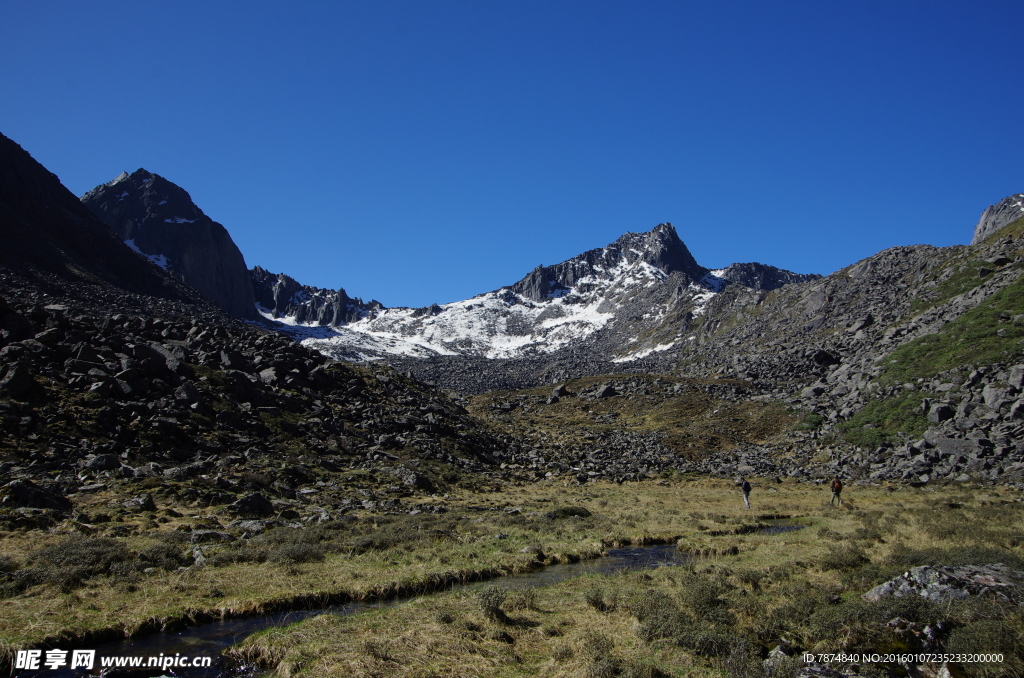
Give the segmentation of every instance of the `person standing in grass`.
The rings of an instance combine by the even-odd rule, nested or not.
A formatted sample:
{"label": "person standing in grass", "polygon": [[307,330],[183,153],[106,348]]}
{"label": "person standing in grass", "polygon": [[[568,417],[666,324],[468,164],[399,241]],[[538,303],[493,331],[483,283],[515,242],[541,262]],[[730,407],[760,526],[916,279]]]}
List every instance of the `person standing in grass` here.
{"label": "person standing in grass", "polygon": [[832,491],[832,495],[829,504],[837,503],[840,506],[842,506],[841,492],[843,487],[842,483],[838,477],[834,477],[830,485]]}
{"label": "person standing in grass", "polygon": [[749,495],[752,487],[750,483],[743,477],[741,476],[737,484],[741,489],[743,493],[743,498],[746,508],[750,509]]}

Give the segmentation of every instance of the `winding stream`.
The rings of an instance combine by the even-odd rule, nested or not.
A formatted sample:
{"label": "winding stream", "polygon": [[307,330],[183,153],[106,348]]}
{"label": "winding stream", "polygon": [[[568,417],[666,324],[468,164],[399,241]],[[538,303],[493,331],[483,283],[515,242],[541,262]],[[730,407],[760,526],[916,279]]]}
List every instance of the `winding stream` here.
{"label": "winding stream", "polygon": [[[260,617],[221,620],[171,632],[161,632],[137,638],[99,644],[95,645],[97,659],[94,672],[98,672],[101,658],[132,656],[153,657],[166,656],[213,657],[213,666],[207,668],[139,669],[129,672],[123,669],[117,671],[107,670],[102,674],[110,677],[128,675],[135,677],[169,675],[187,678],[215,678],[224,674],[219,658],[225,649],[240,642],[253,633],[271,627],[290,624],[323,614],[350,614],[397,605],[418,596],[411,596],[386,601],[368,602],[354,602],[317,609],[287,611]],[[605,574],[678,565],[688,562],[688,555],[679,551],[674,544],[642,547],[610,549],[607,557],[568,564],[552,565],[536,571],[479,582],[455,585],[439,593],[475,589],[489,585],[507,589],[545,587],[586,574]],[[84,673],[67,669],[32,671],[24,670],[13,673],[18,678],[80,678]],[[779,520],[760,530],[761,534],[779,534],[804,527]]]}

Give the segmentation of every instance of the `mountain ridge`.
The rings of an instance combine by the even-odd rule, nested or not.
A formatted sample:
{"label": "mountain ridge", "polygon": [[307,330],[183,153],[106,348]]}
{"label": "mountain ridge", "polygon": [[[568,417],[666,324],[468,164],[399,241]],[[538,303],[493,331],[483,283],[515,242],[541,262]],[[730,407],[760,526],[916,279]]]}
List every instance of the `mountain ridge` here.
{"label": "mountain ridge", "polygon": [[[592,358],[605,363],[624,362],[670,349],[681,337],[658,337],[658,343],[642,338],[658,330],[666,316],[682,318],[684,323],[700,315],[706,302],[730,284],[766,291],[786,284],[820,278],[814,274],[798,274],[757,263],[737,264],[715,272],[698,264],[670,223],[663,223],[644,233],[626,233],[605,247],[591,249],[558,264],[537,267],[515,283],[461,301],[415,309],[351,304],[346,294],[337,301],[346,307],[323,308],[328,292],[308,287],[293,288],[284,314],[279,299],[275,299],[274,312],[264,316],[290,325],[309,324],[331,327],[329,334],[315,328],[282,328],[329,355],[351,359],[431,358],[460,355],[497,359],[537,358],[573,347],[593,353]],[[344,318],[344,324],[323,323],[323,317]],[[253,273],[258,285],[268,285],[262,272]],[[303,303],[317,306],[310,312],[303,308]],[[284,278],[275,283],[281,291]],[[261,292],[269,301],[270,291]]]}

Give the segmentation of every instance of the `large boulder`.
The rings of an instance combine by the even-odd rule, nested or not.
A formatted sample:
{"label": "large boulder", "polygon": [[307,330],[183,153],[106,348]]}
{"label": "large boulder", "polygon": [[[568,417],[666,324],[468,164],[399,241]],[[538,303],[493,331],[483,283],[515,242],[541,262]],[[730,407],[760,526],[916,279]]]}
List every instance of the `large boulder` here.
{"label": "large boulder", "polygon": [[270,516],[275,513],[275,506],[265,497],[259,493],[251,493],[242,497],[227,507],[230,512],[244,518],[258,518]]}
{"label": "large boulder", "polygon": [[970,597],[992,597],[1019,604],[1024,602],[1024,573],[1000,563],[981,566],[924,566],[916,567],[898,577],[877,586],[862,595],[863,600],[876,602],[887,596],[901,597],[919,596],[932,602],[942,604]]}
{"label": "large boulder", "polygon": [[34,383],[32,376],[27,365],[16,363],[9,367],[4,375],[0,380],[0,390],[7,393],[15,398],[20,398],[28,393],[32,387]]}
{"label": "large boulder", "polygon": [[65,497],[52,491],[44,489],[29,480],[15,480],[0,488],[0,507],[7,508],[28,508],[51,509],[59,511],[69,511],[72,507],[71,501]]}

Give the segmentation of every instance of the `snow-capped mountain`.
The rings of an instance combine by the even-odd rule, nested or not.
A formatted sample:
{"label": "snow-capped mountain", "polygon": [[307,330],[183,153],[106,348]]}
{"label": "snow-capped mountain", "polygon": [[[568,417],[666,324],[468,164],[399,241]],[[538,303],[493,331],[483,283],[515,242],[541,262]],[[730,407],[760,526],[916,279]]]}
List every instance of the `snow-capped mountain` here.
{"label": "snow-capped mountain", "polygon": [[370,360],[398,356],[423,359],[444,356],[462,356],[495,359],[517,359],[548,356],[566,348],[585,349],[592,357],[621,363],[680,347],[692,322],[702,314],[707,303],[728,285],[737,284],[761,290],[817,278],[758,264],[737,264],[715,271],[698,265],[671,224],[664,223],[646,233],[628,233],[604,248],[593,249],[559,264],[536,268],[515,284],[462,301],[423,308],[385,308],[375,302],[368,305],[348,299],[343,290],[335,292],[302,286],[286,276],[274,277],[261,269],[253,269],[254,284],[264,317],[289,325],[288,332],[324,353],[341,358]]}
{"label": "snow-capped mountain", "polygon": [[141,169],[131,174],[123,173],[110,182],[98,186],[82,196],[81,201],[89,210],[103,221],[125,245],[160,267],[183,280],[230,314],[239,318],[256,319],[252,286],[243,256],[224,227],[203,213],[184,189],[158,175]]}

